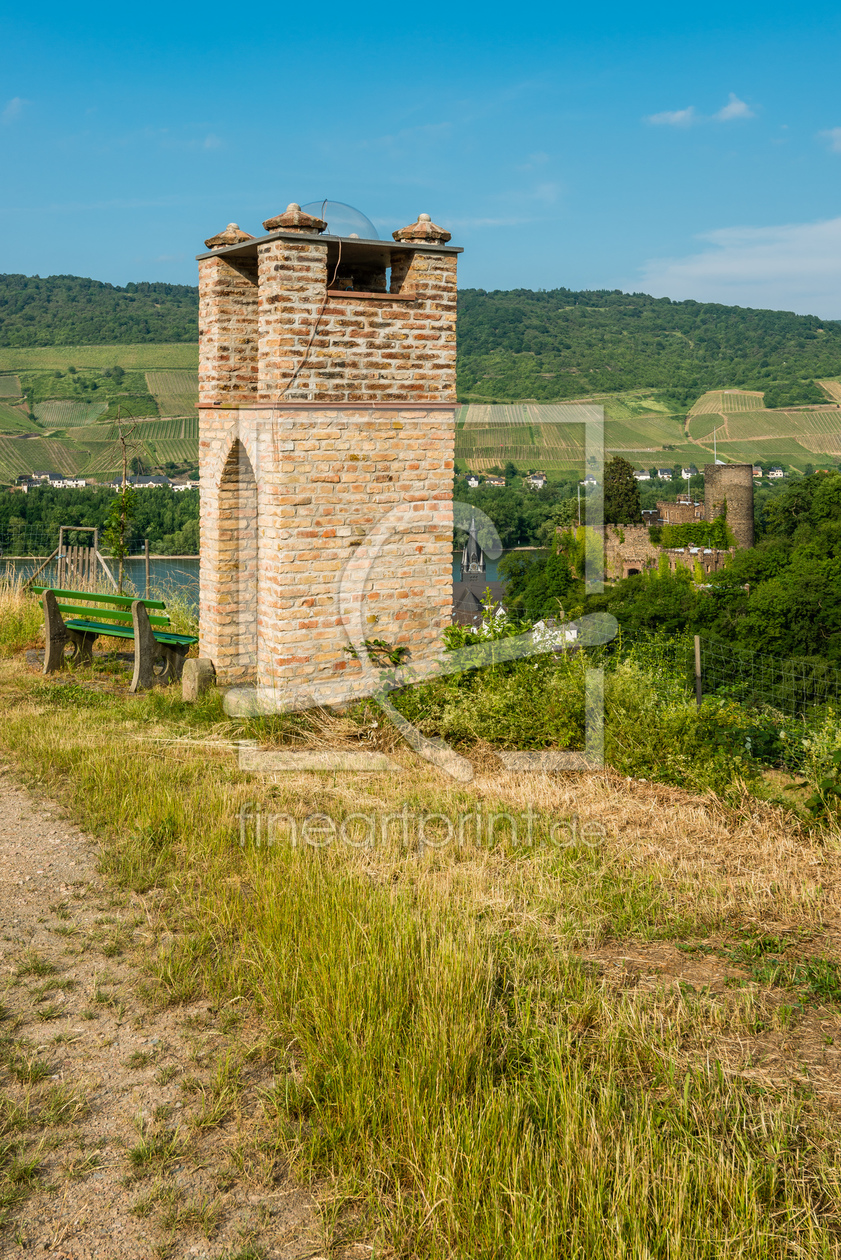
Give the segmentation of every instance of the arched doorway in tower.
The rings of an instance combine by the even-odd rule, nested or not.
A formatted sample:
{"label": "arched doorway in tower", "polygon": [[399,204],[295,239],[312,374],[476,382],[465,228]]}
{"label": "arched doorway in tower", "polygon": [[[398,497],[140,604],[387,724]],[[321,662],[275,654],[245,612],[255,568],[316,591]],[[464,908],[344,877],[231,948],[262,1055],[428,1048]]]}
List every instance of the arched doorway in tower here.
{"label": "arched doorway in tower", "polygon": [[258,642],[257,625],[258,601],[258,497],[256,477],[246,448],[239,439],[234,439],[220,477],[218,493],[217,597],[221,640],[220,644],[222,669],[229,678],[243,681],[256,679]]}

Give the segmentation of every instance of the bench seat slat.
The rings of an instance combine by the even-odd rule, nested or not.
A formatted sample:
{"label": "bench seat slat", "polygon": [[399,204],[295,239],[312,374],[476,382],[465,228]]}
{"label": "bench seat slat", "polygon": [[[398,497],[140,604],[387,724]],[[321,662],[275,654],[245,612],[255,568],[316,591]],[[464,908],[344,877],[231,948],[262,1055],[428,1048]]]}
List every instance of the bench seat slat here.
{"label": "bench seat slat", "polygon": [[[67,628],[79,632],[94,633],[112,637],[121,637],[130,638],[134,637],[133,627],[74,619],[65,621]],[[169,631],[159,631],[153,631],[156,641],[160,642],[178,644],[192,644],[198,642],[197,636],[182,635]]]}
{"label": "bench seat slat", "polygon": [[[59,602],[58,607],[63,616],[66,613],[102,617],[132,624],[132,612],[121,609],[103,609],[67,604]],[[150,613],[149,620],[152,625],[169,626],[169,617]]]}
{"label": "bench seat slat", "polygon": [[[112,604],[116,606],[130,609],[132,603],[136,600],[135,596],[112,595],[108,593],[90,593],[74,590],[67,590],[34,584],[30,589],[37,594],[42,594],[47,590],[51,590],[57,600],[69,598],[79,600]],[[149,609],[165,609],[166,605],[164,601],[143,599],[142,603]]]}

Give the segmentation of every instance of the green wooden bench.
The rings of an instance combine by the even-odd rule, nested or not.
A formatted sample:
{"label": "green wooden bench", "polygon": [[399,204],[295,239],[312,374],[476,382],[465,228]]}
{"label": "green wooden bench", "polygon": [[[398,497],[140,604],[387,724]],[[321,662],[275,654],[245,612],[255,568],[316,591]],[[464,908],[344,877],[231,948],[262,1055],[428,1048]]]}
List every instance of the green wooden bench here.
{"label": "green wooden bench", "polygon": [[[45,624],[45,655],[43,672],[47,674],[61,668],[68,659],[71,664],[92,663],[92,649],[95,639],[102,635],[134,640],[135,662],[131,692],[180,679],[185,659],[190,647],[199,641],[195,636],[178,634],[171,630],[164,601],[137,599],[133,597],[32,586],[32,590],[42,595]],[[64,651],[69,642],[74,652],[67,658]],[[91,607],[94,603],[105,607]]]}

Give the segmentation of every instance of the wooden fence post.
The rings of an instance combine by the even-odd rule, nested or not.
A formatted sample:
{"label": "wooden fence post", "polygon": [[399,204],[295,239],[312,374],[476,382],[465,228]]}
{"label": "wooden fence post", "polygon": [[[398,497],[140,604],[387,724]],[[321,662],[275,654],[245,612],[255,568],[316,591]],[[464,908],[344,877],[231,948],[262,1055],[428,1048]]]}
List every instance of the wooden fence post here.
{"label": "wooden fence post", "polygon": [[701,644],[700,635],[695,635],[694,640],[695,687],[697,707],[700,708],[702,703],[702,685],[701,662]]}

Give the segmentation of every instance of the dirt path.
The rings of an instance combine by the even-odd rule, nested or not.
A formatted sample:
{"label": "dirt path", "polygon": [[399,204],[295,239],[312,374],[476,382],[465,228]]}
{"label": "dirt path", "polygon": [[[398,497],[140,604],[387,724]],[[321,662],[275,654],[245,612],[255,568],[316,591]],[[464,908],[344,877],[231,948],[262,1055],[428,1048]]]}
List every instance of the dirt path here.
{"label": "dirt path", "polygon": [[[147,1257],[312,1260],[329,1254],[322,1224],[312,1197],[289,1179],[262,1112],[261,1093],[272,1085],[271,1067],[247,1054],[249,1030],[205,1004],[158,1010],[142,998],[143,972],[131,961],[134,950],[150,940],[155,898],[121,894],[97,873],[97,846],[48,802],[37,801],[0,766],[0,1134],[0,1257],[48,1254],[56,1260],[143,1260]],[[355,1245],[338,1253],[350,1257],[370,1256],[372,1248]]]}

